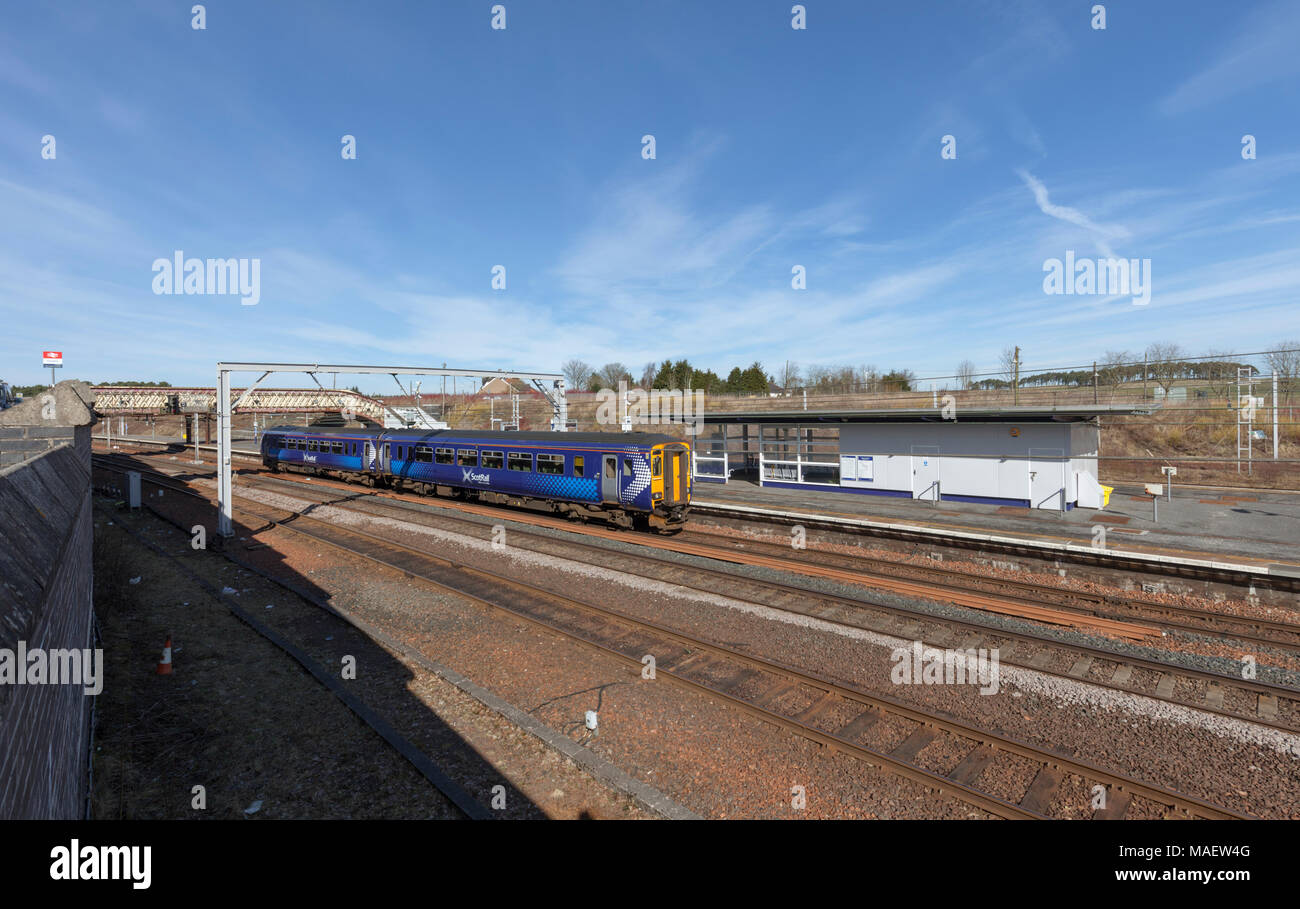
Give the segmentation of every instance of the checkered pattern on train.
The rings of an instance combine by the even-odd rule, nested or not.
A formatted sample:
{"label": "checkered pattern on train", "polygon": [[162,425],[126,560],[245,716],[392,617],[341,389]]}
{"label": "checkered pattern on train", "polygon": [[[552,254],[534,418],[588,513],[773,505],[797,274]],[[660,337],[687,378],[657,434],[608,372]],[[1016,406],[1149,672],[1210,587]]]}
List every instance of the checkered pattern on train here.
{"label": "checkered pattern on train", "polygon": [[[624,461],[632,466],[633,478],[620,489],[620,501],[626,505],[638,504],[645,508],[649,507],[648,497],[651,479],[651,471],[648,454],[643,450],[633,447],[624,447]],[[645,502],[638,502],[638,498],[645,498]]]}
{"label": "checkered pattern on train", "polygon": [[528,475],[525,485],[527,492],[538,495],[577,501],[599,501],[598,479],[594,478],[583,478],[560,475],[535,474]]}

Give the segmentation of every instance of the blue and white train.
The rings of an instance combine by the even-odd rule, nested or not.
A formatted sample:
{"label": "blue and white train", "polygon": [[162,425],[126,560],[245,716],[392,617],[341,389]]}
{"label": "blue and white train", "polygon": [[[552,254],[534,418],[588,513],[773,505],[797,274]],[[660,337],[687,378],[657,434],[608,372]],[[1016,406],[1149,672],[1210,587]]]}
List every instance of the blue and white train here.
{"label": "blue and white train", "polygon": [[267,429],[261,440],[263,464],[272,471],[287,469],[356,480],[375,486],[462,497],[491,503],[543,505],[558,513],[605,519],[620,526],[660,530],[683,525],[690,507],[691,480],[689,444],[670,436],[644,433],[506,432],[459,430],[384,430],[283,426]]}

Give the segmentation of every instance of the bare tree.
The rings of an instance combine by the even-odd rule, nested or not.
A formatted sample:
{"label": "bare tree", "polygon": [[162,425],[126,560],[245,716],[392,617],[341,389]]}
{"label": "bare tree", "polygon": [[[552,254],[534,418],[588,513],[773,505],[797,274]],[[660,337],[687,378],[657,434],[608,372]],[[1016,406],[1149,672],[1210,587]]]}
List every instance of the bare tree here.
{"label": "bare tree", "polygon": [[593,375],[593,370],[588,364],[581,360],[575,358],[568,361],[562,366],[562,372],[565,377],[568,389],[585,390]]}
{"label": "bare tree", "polygon": [[856,381],[861,385],[863,390],[867,392],[877,392],[880,388],[880,372],[874,364],[864,364],[858,367]]}
{"label": "bare tree", "polygon": [[1003,350],[999,356],[999,364],[1000,372],[1010,384],[1015,381],[1017,368],[1016,365],[1016,349],[1013,347],[1008,347]]}
{"label": "bare tree", "polygon": [[658,372],[658,365],[653,361],[649,361],[644,366],[639,385],[642,388],[648,389],[652,387],[655,378]]}
{"label": "bare tree", "polygon": [[1172,343],[1154,343],[1148,346],[1146,353],[1148,368],[1152,377],[1161,388],[1167,400],[1172,383],[1184,377],[1183,354],[1180,346]]}
{"label": "bare tree", "polygon": [[965,390],[969,389],[973,383],[976,370],[975,364],[968,359],[964,359],[958,365],[956,369],[956,378],[960,389]]}
{"label": "bare tree", "polygon": [[1296,390],[1297,379],[1300,379],[1300,340],[1291,340],[1281,342],[1270,349],[1268,354],[1271,369],[1277,373],[1279,385],[1279,394],[1283,402],[1288,402],[1291,394]]}
{"label": "bare tree", "polygon": [[607,364],[597,371],[590,381],[590,385],[596,390],[603,388],[610,388],[617,389],[619,381],[631,384],[633,379],[627,368],[620,361]]}
{"label": "bare tree", "polygon": [[1129,367],[1133,359],[1131,354],[1127,351],[1111,351],[1105,352],[1101,360],[1098,378],[1099,383],[1110,387],[1109,397],[1111,401],[1119,387],[1129,377]]}
{"label": "bare tree", "polygon": [[788,359],[781,368],[776,379],[784,391],[800,384],[800,368],[798,364]]}

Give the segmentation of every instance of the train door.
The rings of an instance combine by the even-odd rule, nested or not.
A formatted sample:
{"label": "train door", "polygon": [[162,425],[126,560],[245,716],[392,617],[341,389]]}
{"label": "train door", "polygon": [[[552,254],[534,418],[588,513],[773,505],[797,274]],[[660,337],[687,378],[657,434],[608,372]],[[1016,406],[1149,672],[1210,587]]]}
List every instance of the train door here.
{"label": "train door", "polygon": [[370,439],[365,439],[364,444],[363,469],[367,472],[372,474],[376,472],[376,463],[377,457],[375,443]]}
{"label": "train door", "polygon": [[679,459],[676,453],[670,449],[665,448],[663,455],[664,459],[663,470],[663,483],[665,502],[674,503],[681,500]]}
{"label": "train door", "polygon": [[602,501],[608,503],[616,503],[620,502],[619,491],[618,456],[613,454],[603,454],[602,459],[601,483]]}

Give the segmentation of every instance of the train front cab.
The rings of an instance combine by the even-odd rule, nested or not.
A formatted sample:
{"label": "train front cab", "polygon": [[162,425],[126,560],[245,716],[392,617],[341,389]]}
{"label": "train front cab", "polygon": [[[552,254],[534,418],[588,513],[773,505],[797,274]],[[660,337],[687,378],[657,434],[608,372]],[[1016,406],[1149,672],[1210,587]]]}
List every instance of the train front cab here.
{"label": "train front cab", "polygon": [[691,490],[690,449],[686,442],[655,444],[651,449],[651,481],[652,523],[668,527],[684,524],[689,507]]}

